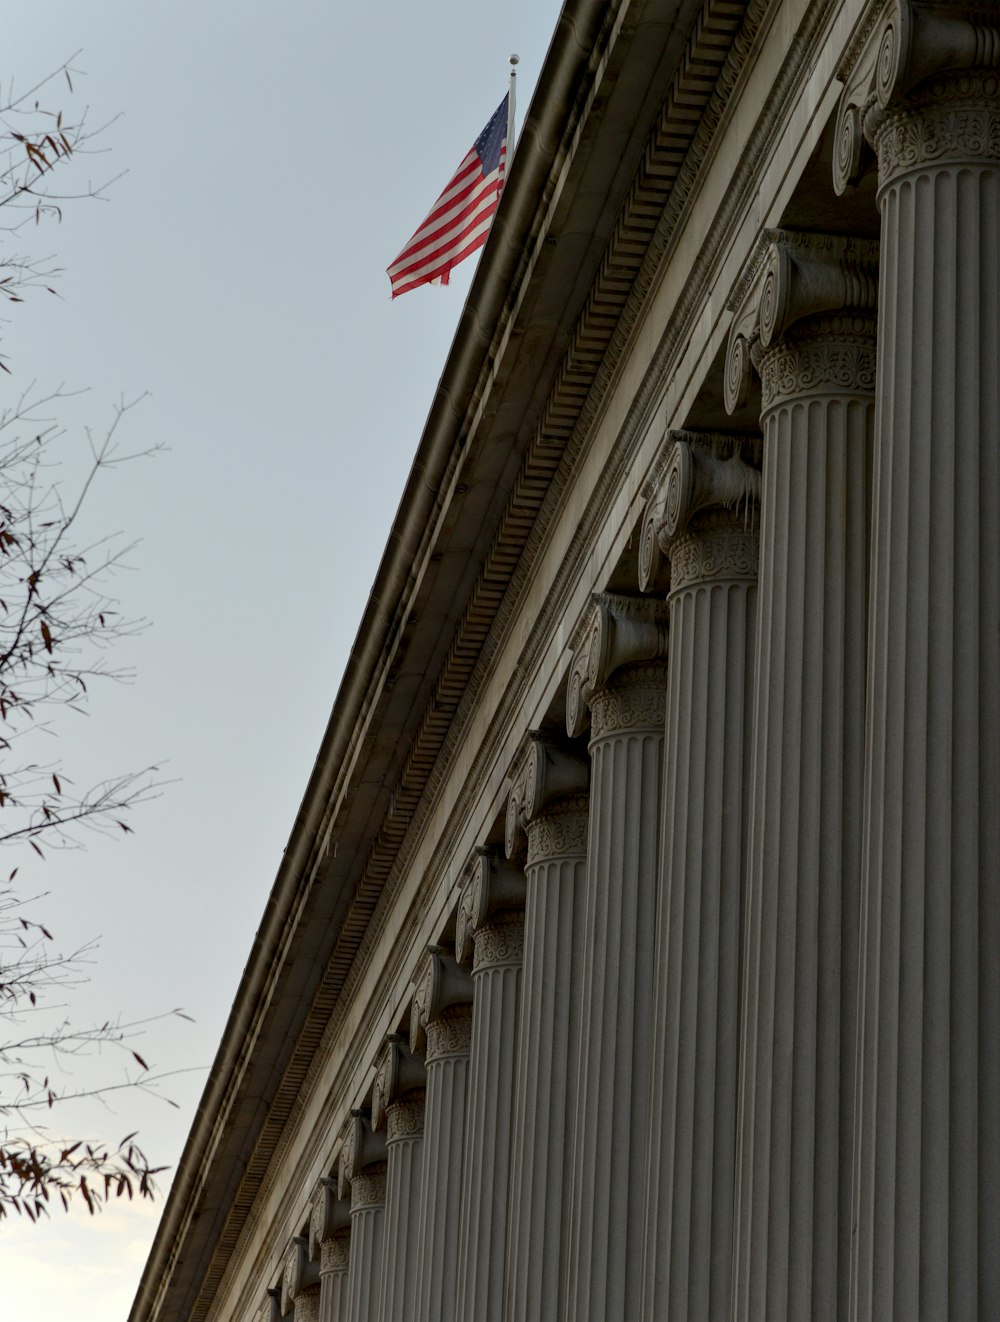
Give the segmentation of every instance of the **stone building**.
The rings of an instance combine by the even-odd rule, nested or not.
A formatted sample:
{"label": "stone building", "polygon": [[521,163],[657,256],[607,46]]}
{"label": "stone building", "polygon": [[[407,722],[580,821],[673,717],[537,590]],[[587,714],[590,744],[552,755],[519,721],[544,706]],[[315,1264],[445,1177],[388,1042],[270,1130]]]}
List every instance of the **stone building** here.
{"label": "stone building", "polygon": [[133,1322],[790,1322],[959,1322],[1000,1317],[1000,435],[1000,7],[900,0],[566,0],[359,633],[131,1314]]}

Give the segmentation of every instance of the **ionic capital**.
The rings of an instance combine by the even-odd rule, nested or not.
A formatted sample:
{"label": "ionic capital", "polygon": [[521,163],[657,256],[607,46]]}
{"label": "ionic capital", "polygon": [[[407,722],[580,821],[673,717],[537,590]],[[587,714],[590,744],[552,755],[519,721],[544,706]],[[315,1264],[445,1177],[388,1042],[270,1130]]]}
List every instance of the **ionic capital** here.
{"label": "ionic capital", "polygon": [[407,1095],[424,1089],[426,1085],[426,1072],[422,1059],[411,1051],[400,1034],[392,1034],[387,1037],[377,1069],[372,1096],[372,1129],[378,1131],[387,1125],[389,1108]]}
{"label": "ionic capital", "polygon": [[328,1177],[322,1177],[312,1199],[309,1229],[309,1255],[311,1259],[322,1258],[324,1245],[350,1228],[350,1206],[348,1201],[339,1197],[338,1180]]}
{"label": "ionic capital", "polygon": [[507,806],[505,829],[505,850],[509,859],[523,853],[524,836],[530,835],[530,824],[565,798],[586,796],[589,788],[590,761],[559,740],[534,729],[528,732],[515,760]]}
{"label": "ionic capital", "polygon": [[[795,342],[817,341],[850,346],[860,337],[866,347],[871,339],[878,292],[878,242],[867,240],[765,229],[728,304],[735,313],[728,342],[724,388],[726,408],[731,414],[749,401],[754,367],[762,372],[765,408],[775,401],[769,397],[770,383],[762,365],[767,354]],[[856,357],[836,351],[812,356],[799,384],[800,394],[820,390],[853,390],[855,369],[864,370],[868,365],[856,362]]]}
{"label": "ionic capital", "polygon": [[285,1255],[281,1289],[281,1309],[286,1316],[294,1307],[296,1319],[308,1313],[310,1304],[318,1301],[319,1277],[319,1263],[310,1258],[308,1237],[296,1236],[291,1241]]}
{"label": "ionic capital", "polygon": [[[850,45],[838,75],[845,84],[838,109],[832,179],[838,195],[857,185],[878,156],[881,184],[909,169],[937,160],[1000,160],[1000,110],[996,72],[1000,65],[1000,23],[995,5],[945,4],[929,0],[890,0],[889,6],[875,6]],[[925,124],[912,123],[913,111]]]}
{"label": "ionic capital", "polygon": [[353,1188],[366,1169],[386,1161],[386,1143],[384,1133],[372,1131],[369,1114],[361,1108],[352,1111],[345,1129],[338,1170],[339,1174],[338,1193],[344,1199],[350,1189],[352,1211],[356,1209],[358,1191]]}
{"label": "ionic capital", "polygon": [[469,964],[473,959],[477,934],[492,916],[505,910],[522,909],[525,903],[526,883],[522,869],[500,857],[498,849],[488,846],[476,846],[465,870],[462,895],[458,910],[456,932],[456,957],[460,963]]}
{"label": "ionic capital", "polygon": [[668,612],[666,603],[654,598],[633,597],[615,594],[599,593],[594,595],[582,629],[582,638],[573,655],[567,695],[566,717],[568,734],[573,737],[583,734],[587,724],[587,709],[592,706],[616,674],[625,668],[665,660],[668,648]]}
{"label": "ionic capital", "polygon": [[719,434],[670,431],[665,436],[664,460],[650,493],[643,518],[639,557],[639,584],[646,592],[659,580],[661,559],[668,555],[672,559],[671,588],[674,592],[694,581],[725,578],[757,578],[757,525],[761,475],[756,462],[760,444],[759,438],[742,438]]}
{"label": "ionic capital", "polygon": [[428,950],[425,964],[417,978],[410,1020],[410,1050],[416,1052],[428,1045],[428,1028],[453,1008],[472,1005],[473,987],[470,973],[440,947],[432,946]]}
{"label": "ionic capital", "polygon": [[526,893],[526,880],[522,869],[501,856],[500,851],[493,847],[477,847],[470,871],[469,884],[471,899],[471,923],[474,934],[498,915],[509,910],[520,910],[524,908]]}

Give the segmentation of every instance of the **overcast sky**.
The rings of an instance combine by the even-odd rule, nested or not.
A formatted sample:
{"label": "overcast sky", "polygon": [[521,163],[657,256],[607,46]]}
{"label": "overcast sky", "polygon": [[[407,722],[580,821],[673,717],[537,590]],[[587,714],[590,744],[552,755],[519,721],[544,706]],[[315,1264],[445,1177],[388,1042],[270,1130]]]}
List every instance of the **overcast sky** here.
{"label": "overcast sky", "polygon": [[[6,246],[59,259],[61,299],[39,294],[7,316],[0,347],[14,375],[0,382],[4,400],[31,383],[89,391],[63,408],[68,481],[83,445],[83,427],[104,428],[116,400],[150,394],[127,418],[126,445],[165,452],[107,475],[90,504],[87,529],[142,539],[117,587],[126,612],[151,618],[149,629],[119,652],[138,678],[95,694],[89,718],[69,717],[60,729],[58,751],[77,784],[158,761],[171,785],[133,816],[135,835],[36,864],[17,857],[25,889],[49,892],[36,908],[64,950],[101,936],[89,982],[74,992],[68,1010],[77,1021],[147,1017],[180,1005],[197,1020],[156,1022],[136,1044],[160,1073],[187,1069],[162,1084],[167,1103],[123,1093],[112,1106],[62,1112],[60,1129],[110,1141],[137,1127],[148,1156],[176,1164],[294,818],[475,265],[470,259],[446,289],[419,289],[391,303],[385,272],[505,93],[508,53],[518,52],[520,124],[559,10],[556,0],[325,3],[289,0],[6,0],[0,84],[35,82],[75,52],[76,94],[53,92],[68,114],[89,103],[91,123],[121,115],[101,139],[110,152],[83,165],[95,183],[127,170],[102,200],[68,205],[63,222]],[[43,1322],[113,1322],[126,1317],[160,1208],[117,1205],[91,1223],[81,1206],[36,1228],[0,1223],[4,1316]],[[110,1055],[79,1068],[72,1083],[121,1079],[125,1062]]]}

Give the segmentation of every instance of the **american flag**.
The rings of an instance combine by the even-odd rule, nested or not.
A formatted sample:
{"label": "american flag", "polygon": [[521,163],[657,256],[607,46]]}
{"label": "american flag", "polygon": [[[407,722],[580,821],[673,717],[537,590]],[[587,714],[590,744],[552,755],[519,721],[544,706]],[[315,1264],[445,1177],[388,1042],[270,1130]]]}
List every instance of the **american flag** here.
{"label": "american flag", "polygon": [[485,243],[504,182],[507,151],[509,94],[503,100],[438,198],[429,214],[388,269],[393,298],[422,284],[435,282],[447,285],[451,269]]}

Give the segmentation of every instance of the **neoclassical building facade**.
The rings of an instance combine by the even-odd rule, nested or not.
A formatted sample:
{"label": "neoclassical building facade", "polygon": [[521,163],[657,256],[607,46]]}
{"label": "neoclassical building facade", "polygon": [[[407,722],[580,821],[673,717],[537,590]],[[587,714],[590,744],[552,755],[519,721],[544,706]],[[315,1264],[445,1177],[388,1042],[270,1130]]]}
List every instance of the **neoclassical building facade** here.
{"label": "neoclassical building facade", "polygon": [[130,1317],[140,1322],[965,1322],[1000,1317],[1000,5],[890,0],[566,0],[359,633]]}

